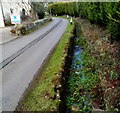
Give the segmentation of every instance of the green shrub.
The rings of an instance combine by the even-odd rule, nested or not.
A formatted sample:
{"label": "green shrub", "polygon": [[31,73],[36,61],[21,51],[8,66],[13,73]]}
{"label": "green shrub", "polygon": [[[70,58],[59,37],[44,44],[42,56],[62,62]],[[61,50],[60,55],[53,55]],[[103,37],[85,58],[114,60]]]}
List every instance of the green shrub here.
{"label": "green shrub", "polygon": [[11,26],[12,25],[11,22],[12,21],[6,20],[5,21],[5,26]]}
{"label": "green shrub", "polygon": [[38,12],[37,13],[39,19],[43,19],[45,15],[45,13],[40,11]]}
{"label": "green shrub", "polygon": [[111,36],[111,41],[116,40],[116,41],[120,40],[120,24],[117,23],[112,21],[112,22],[109,23],[109,27],[107,28],[110,30]]}

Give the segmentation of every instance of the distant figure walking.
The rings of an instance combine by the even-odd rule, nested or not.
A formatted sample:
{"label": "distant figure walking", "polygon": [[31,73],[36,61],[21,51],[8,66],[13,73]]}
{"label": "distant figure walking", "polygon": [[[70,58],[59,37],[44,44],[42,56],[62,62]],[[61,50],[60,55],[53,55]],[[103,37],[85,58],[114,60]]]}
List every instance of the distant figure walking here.
{"label": "distant figure walking", "polygon": [[72,26],[72,18],[71,16],[70,23]]}

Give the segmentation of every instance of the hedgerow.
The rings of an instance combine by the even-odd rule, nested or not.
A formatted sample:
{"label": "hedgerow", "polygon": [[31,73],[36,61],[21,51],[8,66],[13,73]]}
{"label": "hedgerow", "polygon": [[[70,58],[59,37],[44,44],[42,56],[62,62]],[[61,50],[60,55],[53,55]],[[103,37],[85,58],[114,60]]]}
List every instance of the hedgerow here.
{"label": "hedgerow", "polygon": [[111,38],[109,38],[113,40],[111,41],[116,41],[120,40],[120,10],[119,5],[120,7],[120,2],[89,2],[85,3],[81,2],[67,2],[63,3],[54,3],[49,5],[48,10],[50,11],[51,9],[51,13],[54,15],[68,15],[78,17],[79,15],[79,17],[88,19],[91,23],[96,23],[106,26],[111,34]]}

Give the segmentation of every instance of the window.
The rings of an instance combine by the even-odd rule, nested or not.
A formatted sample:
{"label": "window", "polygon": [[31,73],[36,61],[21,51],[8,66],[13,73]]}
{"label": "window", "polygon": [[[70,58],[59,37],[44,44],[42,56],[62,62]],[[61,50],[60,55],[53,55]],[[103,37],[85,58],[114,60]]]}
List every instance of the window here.
{"label": "window", "polygon": [[25,9],[23,7],[22,11],[22,15],[25,15]]}
{"label": "window", "polygon": [[10,9],[11,14],[13,14],[13,9]]}

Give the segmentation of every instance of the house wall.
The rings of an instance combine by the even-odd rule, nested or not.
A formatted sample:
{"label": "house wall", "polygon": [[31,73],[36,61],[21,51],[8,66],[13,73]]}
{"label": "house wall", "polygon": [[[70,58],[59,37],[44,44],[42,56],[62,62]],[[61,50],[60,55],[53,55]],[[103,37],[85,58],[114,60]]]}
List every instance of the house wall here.
{"label": "house wall", "polygon": [[0,4],[0,27],[4,27],[5,26],[3,17],[2,8]]}
{"label": "house wall", "polygon": [[[12,2],[12,0],[11,1],[5,0],[1,0],[3,11],[4,15],[4,19],[7,19],[5,20],[10,21],[10,15],[13,14],[17,14],[21,15],[22,13],[22,9],[25,9],[25,13],[26,15],[30,15],[30,12],[31,8],[29,3],[27,2],[20,2],[24,0],[19,0],[19,2]],[[11,11],[12,9],[12,13]]]}

